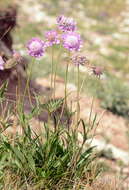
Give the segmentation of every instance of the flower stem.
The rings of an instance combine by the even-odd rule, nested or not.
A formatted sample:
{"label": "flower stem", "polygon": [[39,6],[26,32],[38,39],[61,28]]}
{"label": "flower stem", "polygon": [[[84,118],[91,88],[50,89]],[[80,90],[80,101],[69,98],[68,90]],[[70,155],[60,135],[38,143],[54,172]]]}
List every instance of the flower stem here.
{"label": "flower stem", "polygon": [[95,98],[94,100],[94,95],[92,99],[90,114],[89,117],[89,125],[91,123],[91,119],[93,110],[94,102]]}
{"label": "flower stem", "polygon": [[53,80],[54,66],[54,61],[53,63],[54,57],[54,50],[52,45],[51,50],[51,55],[52,53],[51,58],[51,90],[54,90],[52,89],[53,87]]}
{"label": "flower stem", "polygon": [[80,113],[80,109],[79,98],[80,92],[79,94],[80,88],[80,77],[79,66],[78,64],[77,71],[77,122],[76,120],[77,123],[76,123],[78,127],[78,124]]}
{"label": "flower stem", "polygon": [[68,72],[69,64],[69,60],[67,63],[65,77],[65,105],[67,105],[67,90],[68,76]]}
{"label": "flower stem", "polygon": [[61,53],[61,49],[60,51],[61,46],[59,46],[59,53],[57,57],[57,61],[55,62],[55,66],[54,79],[54,98],[55,100],[55,96],[56,86],[56,78],[58,67],[58,63],[60,63]]}
{"label": "flower stem", "polygon": [[28,89],[29,99],[29,100],[32,106],[31,98],[30,95],[31,97],[30,92],[30,87],[29,86],[32,72],[33,62],[33,60],[30,67],[29,75],[28,73],[28,75],[26,84],[25,89],[23,96],[23,103],[24,105],[24,100]]}

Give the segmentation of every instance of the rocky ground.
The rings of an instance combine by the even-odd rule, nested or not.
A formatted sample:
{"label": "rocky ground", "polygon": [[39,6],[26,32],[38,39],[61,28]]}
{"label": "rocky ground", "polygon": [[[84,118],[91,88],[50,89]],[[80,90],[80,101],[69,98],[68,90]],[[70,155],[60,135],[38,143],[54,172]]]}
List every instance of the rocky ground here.
{"label": "rocky ground", "polygon": [[[115,50],[111,49],[111,44],[115,44],[115,46],[118,42],[125,47],[129,41],[129,0],[126,0],[126,4],[125,7],[117,17],[110,19],[110,26],[115,25],[116,29],[110,34],[106,35],[99,31],[99,33],[94,29],[98,23],[96,24],[97,21],[93,18],[87,17],[82,6],[82,4],[78,4],[78,16],[75,16],[77,14],[73,11],[72,15],[76,17],[78,24],[80,20],[86,20],[81,24],[79,24],[84,38],[86,42],[86,49],[84,52],[88,57],[88,59],[96,64],[96,60],[107,70],[116,76],[122,79],[125,77],[127,83],[128,83],[129,77],[127,70],[129,68],[128,64],[124,65],[124,63],[122,68],[115,65],[108,63],[111,62],[103,59],[104,56],[110,57]],[[129,140],[127,137],[128,127],[128,121],[122,117],[114,114],[104,109],[100,105],[100,100],[94,98],[94,101],[92,115],[93,119],[97,112],[97,127],[95,133],[95,137],[91,144],[97,145],[98,149],[102,151],[108,165],[119,174],[122,173],[124,179],[128,181],[129,172],[128,168],[129,160]],[[20,26],[24,28],[27,24],[23,21],[27,16],[27,23],[36,23],[41,31],[41,27],[40,24],[43,20],[43,27],[48,28],[54,25],[55,19],[55,15],[49,15],[47,10],[49,7],[49,3],[42,3],[39,1],[23,0],[22,3],[18,0],[19,12],[18,21]],[[89,115],[91,108],[93,97],[89,94],[82,92],[80,95],[80,105],[81,109],[80,116],[86,121],[88,121]],[[56,91],[55,93],[57,98],[63,97],[64,85],[64,79],[60,76],[56,81]],[[68,90],[70,93],[69,102],[73,102],[74,107],[76,107],[76,90],[77,88],[75,84],[69,82],[68,86]],[[36,78],[36,83],[42,88],[49,89],[50,85],[50,78],[46,77]],[[19,44],[20,38],[16,37],[15,41],[14,48],[21,50],[24,56],[25,52],[21,41]],[[60,8],[65,7],[64,12],[69,14],[69,4],[71,0],[67,1],[64,1],[62,5],[59,5]],[[122,52],[118,52],[123,61],[128,54],[127,50]],[[85,75],[86,70],[82,68],[81,71]],[[59,9],[57,14],[62,13]],[[16,34],[19,29],[17,29],[15,33]],[[26,40],[30,36],[26,36]],[[37,120],[35,122],[39,124]],[[104,60],[106,62],[103,64]],[[81,134],[80,137],[81,141]]]}

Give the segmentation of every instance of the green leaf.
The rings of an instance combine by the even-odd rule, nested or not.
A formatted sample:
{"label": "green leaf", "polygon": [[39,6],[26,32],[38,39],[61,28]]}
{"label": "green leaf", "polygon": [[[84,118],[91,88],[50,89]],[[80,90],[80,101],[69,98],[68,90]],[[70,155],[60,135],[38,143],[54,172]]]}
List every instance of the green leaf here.
{"label": "green leaf", "polygon": [[50,100],[46,103],[41,105],[42,109],[44,109],[48,111],[49,113],[53,113],[54,112],[63,105],[63,103],[64,99],[62,98],[58,99],[54,99]]}

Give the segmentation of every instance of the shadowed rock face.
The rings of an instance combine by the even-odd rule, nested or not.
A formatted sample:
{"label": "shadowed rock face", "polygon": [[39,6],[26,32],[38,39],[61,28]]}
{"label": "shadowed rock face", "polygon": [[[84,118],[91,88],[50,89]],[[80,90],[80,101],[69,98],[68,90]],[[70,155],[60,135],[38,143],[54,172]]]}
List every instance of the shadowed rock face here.
{"label": "shadowed rock face", "polygon": [[[7,8],[0,8],[0,54],[6,63],[13,55],[13,48],[12,50],[13,40],[11,35],[11,31],[16,27],[17,20],[16,22],[17,15],[17,11],[16,6],[11,6]],[[18,85],[18,79],[20,82],[20,90],[22,95],[25,88],[27,78],[25,70],[26,70],[27,62],[25,58],[24,59],[23,57],[22,62],[11,68],[3,70],[0,70],[0,86],[6,81],[8,81],[7,93],[6,94],[7,99],[16,101],[16,92]]]}
{"label": "shadowed rock face", "polygon": [[[6,63],[11,57],[12,59],[13,51],[12,47],[13,43],[13,40],[11,35],[11,31],[16,27],[17,21],[17,9],[15,5],[14,6],[10,6],[6,8],[0,8],[0,54]],[[8,81],[8,87],[7,91],[11,94],[11,93],[15,94],[16,92],[16,88],[18,85],[18,81],[20,78],[21,84],[21,94],[25,88],[27,78],[25,70],[26,70],[28,63],[27,59],[26,58],[22,58],[22,61],[15,66],[14,66],[11,68],[3,70],[0,70],[0,87],[7,79]],[[33,86],[33,84],[30,85]],[[32,83],[31,81],[30,83]]]}
{"label": "shadowed rock face", "polygon": [[12,29],[16,26],[16,20],[17,12],[16,7],[13,7],[11,6],[5,9],[1,9],[0,12],[0,40],[4,42],[7,48],[10,48],[8,49],[12,50],[12,47],[13,41],[10,33]]}
{"label": "shadowed rock face", "polygon": [[[12,55],[12,50],[13,40],[11,36],[11,31],[16,25],[16,16],[17,14],[16,7],[11,7],[11,6],[7,8],[0,8],[0,57],[1,55],[6,62]],[[14,68],[10,68],[12,69],[8,69],[1,71],[0,69],[0,87],[7,79],[11,84],[11,79],[13,75],[13,72]],[[12,87],[11,88],[12,90]]]}
{"label": "shadowed rock face", "polygon": [[[16,25],[16,20],[17,12],[16,7],[14,7],[10,6],[10,7],[2,9],[1,7],[0,10],[0,57],[1,55],[5,62],[12,57],[13,52],[12,48],[13,42],[13,38],[12,40],[11,34],[12,28],[13,30]],[[0,69],[0,87],[7,79],[9,83],[7,91],[10,95],[11,94],[16,92],[17,80],[17,74],[19,74],[21,76],[25,75],[23,73],[24,69],[22,69],[22,70],[18,68],[23,68],[22,64],[18,64],[18,65],[12,68],[3,70],[1,71]],[[16,73],[17,70],[18,72]],[[20,73],[19,71],[20,70]]]}

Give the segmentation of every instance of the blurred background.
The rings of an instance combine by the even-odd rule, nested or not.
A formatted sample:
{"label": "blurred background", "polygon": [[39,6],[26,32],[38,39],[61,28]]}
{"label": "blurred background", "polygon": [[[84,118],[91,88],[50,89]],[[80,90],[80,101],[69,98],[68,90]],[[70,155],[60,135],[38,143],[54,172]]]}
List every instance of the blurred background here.
{"label": "blurred background", "polygon": [[[105,166],[105,170],[111,166],[110,170],[114,171],[119,166],[119,172],[123,172],[126,167],[124,161],[127,160],[125,155],[128,153],[129,143],[128,121],[129,119],[129,0],[35,0],[0,0],[0,10],[5,9],[9,6],[16,7],[17,11],[16,21],[17,23],[15,27],[11,32],[13,39],[13,49],[20,51],[23,56],[27,56],[26,47],[27,42],[33,37],[41,37],[43,40],[45,31],[55,29],[56,17],[62,14],[69,17],[73,17],[77,21],[78,31],[81,34],[84,44],[82,51],[89,61],[91,65],[104,68],[104,72],[101,79],[99,80],[94,76],[87,74],[87,68],[84,67],[80,68],[81,76],[80,80],[84,82],[82,105],[85,102],[82,109],[83,114],[85,117],[86,110],[90,109],[92,96],[96,101],[94,108],[96,112],[100,114],[104,112],[100,128],[98,126],[98,133],[103,141],[112,145],[119,150],[119,157],[123,157],[123,161],[118,160],[115,164],[112,160],[113,155],[112,154],[113,148],[110,152],[103,151],[103,155],[110,160],[107,161],[108,167]],[[50,52],[48,51],[43,58],[39,60],[34,64],[33,75],[34,79],[41,77],[42,78],[47,78],[50,74]],[[54,57],[58,57],[59,51],[60,51],[62,59],[58,66],[57,71],[59,78],[63,80],[65,73],[65,52],[58,49],[58,48],[54,50]],[[74,67],[71,67],[69,72],[69,83],[76,86],[76,73]],[[129,171],[126,169],[126,175],[128,175]],[[30,57],[27,58],[31,61]]]}

